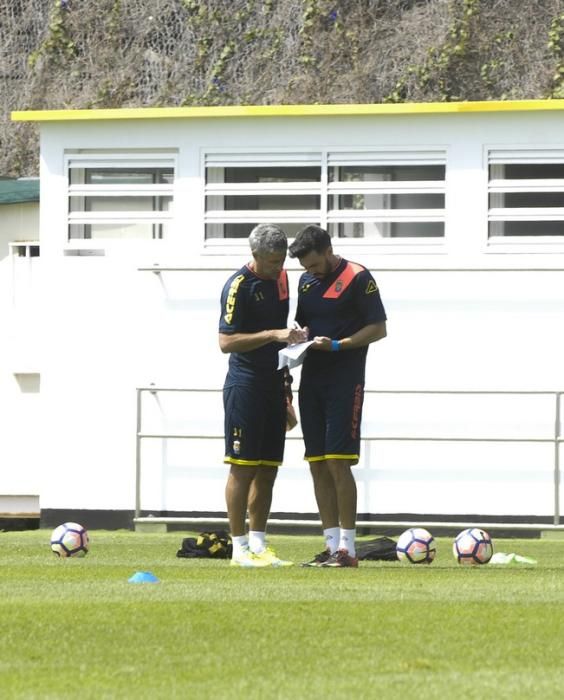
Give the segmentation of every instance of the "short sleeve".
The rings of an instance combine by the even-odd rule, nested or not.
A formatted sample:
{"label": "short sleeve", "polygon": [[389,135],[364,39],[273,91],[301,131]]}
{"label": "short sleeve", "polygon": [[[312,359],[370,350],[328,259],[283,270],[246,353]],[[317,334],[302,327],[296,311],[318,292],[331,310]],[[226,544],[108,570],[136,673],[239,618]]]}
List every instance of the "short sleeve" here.
{"label": "short sleeve", "polygon": [[364,320],[365,325],[384,322],[387,320],[386,314],[377,284],[369,270],[365,269],[358,274],[355,283],[355,304]]}
{"label": "short sleeve", "polygon": [[219,324],[219,333],[234,334],[242,331],[245,314],[246,300],[245,287],[243,284],[245,277],[242,273],[228,280],[222,291],[221,298],[221,312]]}

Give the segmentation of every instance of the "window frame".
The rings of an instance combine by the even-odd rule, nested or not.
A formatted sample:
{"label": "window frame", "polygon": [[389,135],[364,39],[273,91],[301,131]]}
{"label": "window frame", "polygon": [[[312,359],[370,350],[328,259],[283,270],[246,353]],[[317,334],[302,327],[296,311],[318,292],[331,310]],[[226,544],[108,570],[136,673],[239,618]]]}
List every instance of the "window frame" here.
{"label": "window frame", "polygon": [[506,179],[500,175],[496,177],[490,177],[490,167],[510,165],[528,165],[561,164],[564,168],[564,145],[533,144],[497,145],[490,144],[484,146],[485,208],[485,253],[543,253],[564,252],[564,234],[540,235],[490,235],[490,225],[497,222],[502,223],[508,221],[562,221],[564,226],[564,207],[517,207],[489,206],[492,196],[515,193],[530,194],[549,192],[564,192],[564,176],[561,180],[553,178]]}
{"label": "window frame", "polygon": [[[443,225],[443,235],[432,237],[338,237],[339,245],[367,248],[372,251],[385,249],[404,250],[408,252],[446,252],[447,240],[447,206],[448,150],[446,146],[417,146],[359,148],[326,146],[320,147],[253,149],[221,148],[201,148],[200,169],[203,186],[203,232],[204,252],[241,245],[242,238],[206,237],[208,224],[245,223],[257,222],[292,223],[318,223],[327,230],[333,224],[355,221],[364,222],[440,221]],[[320,182],[284,183],[208,183],[208,168],[277,166],[320,166]],[[330,168],[338,165],[365,166],[439,165],[444,167],[444,180],[432,181],[355,182],[329,181]],[[444,208],[439,210],[429,209],[384,209],[375,214],[374,210],[330,210],[331,197],[360,192],[368,194],[380,194],[440,193],[444,198]],[[262,213],[256,210],[208,210],[208,198],[215,195],[228,196],[234,194],[254,196],[262,194],[283,195],[288,194],[319,196],[320,208],[316,210],[266,210]]]}
{"label": "window frame", "polygon": [[[156,150],[146,149],[124,150],[102,149],[79,149],[66,151],[64,155],[64,170],[66,181],[66,226],[65,239],[66,245],[75,247],[154,242],[166,239],[162,234],[162,227],[173,223],[174,219],[176,182],[178,175],[178,149],[162,149]],[[152,169],[156,172],[163,169],[172,170],[172,183],[130,184],[112,184],[72,183],[71,173],[73,169],[83,169],[85,173],[89,170],[99,169],[120,171],[141,168]],[[71,236],[71,226],[89,226],[97,224],[101,225],[140,224],[150,224],[160,233],[151,237],[89,236],[77,237]],[[128,210],[88,211],[84,205],[77,211],[72,211],[71,204],[74,199],[84,200],[88,198],[145,198],[153,204],[150,210]],[[156,198],[170,198],[170,206],[166,209],[154,209]]]}

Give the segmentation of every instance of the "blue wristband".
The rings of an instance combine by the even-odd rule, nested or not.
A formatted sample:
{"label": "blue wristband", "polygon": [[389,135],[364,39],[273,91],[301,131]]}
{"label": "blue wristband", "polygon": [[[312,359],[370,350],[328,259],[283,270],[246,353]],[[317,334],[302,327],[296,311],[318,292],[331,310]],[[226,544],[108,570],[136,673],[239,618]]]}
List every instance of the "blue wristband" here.
{"label": "blue wristband", "polygon": [[338,340],[331,340],[331,350],[332,352],[336,352],[340,350],[340,341]]}

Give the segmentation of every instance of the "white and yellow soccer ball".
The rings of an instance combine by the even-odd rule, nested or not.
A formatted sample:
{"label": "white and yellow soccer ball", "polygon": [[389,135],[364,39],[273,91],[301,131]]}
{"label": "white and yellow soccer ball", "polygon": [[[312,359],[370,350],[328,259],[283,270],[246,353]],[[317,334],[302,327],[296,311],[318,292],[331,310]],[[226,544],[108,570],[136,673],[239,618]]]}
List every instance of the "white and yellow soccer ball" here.
{"label": "white and yellow soccer ball", "polygon": [[403,532],[399,538],[396,547],[397,556],[400,561],[407,562],[414,564],[429,564],[434,560],[436,553],[436,548],[434,539],[430,532],[423,528],[419,527],[414,527]]}
{"label": "white and yellow soccer ball", "polygon": [[89,552],[89,537],[86,529],[77,523],[71,522],[67,522],[55,528],[52,533],[50,543],[51,549],[57,556],[65,558],[70,557],[83,557]]}
{"label": "white and yellow soccer ball", "polygon": [[488,533],[484,530],[480,528],[469,528],[460,532],[455,539],[453,545],[453,554],[458,563],[464,565],[480,565],[487,564],[493,556],[493,543]]}

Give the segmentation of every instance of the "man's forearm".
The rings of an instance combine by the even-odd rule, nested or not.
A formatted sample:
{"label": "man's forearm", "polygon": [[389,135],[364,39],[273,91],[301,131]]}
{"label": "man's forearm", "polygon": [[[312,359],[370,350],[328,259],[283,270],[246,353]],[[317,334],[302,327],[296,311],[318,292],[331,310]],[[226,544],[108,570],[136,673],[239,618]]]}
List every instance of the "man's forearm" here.
{"label": "man's forearm", "polygon": [[371,324],[364,327],[349,337],[339,340],[339,350],[350,350],[363,347],[386,337],[387,334],[386,323],[382,322],[383,323]]}

